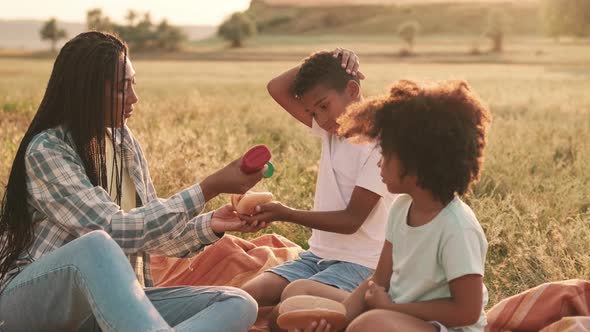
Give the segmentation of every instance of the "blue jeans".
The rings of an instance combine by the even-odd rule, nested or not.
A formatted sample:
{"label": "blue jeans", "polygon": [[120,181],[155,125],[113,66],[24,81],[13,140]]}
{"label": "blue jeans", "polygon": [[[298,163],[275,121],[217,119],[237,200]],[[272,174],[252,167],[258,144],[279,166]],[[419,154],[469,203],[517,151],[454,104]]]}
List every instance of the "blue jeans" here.
{"label": "blue jeans", "polygon": [[228,287],[196,287],[142,288],[121,248],[104,231],[94,231],[79,238],[33,262],[8,283],[0,295],[0,331],[71,331],[81,330],[130,331],[245,331],[256,321],[257,303],[246,293],[236,288]]}

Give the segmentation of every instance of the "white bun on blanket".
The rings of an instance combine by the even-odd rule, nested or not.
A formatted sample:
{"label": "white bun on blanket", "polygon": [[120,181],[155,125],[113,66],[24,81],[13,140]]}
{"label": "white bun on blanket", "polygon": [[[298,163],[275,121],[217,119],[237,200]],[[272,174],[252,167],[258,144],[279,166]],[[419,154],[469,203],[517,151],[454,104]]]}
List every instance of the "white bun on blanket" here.
{"label": "white bun on blanket", "polygon": [[232,205],[236,211],[240,214],[247,215],[254,215],[256,206],[264,204],[273,201],[273,194],[269,192],[248,192],[243,195],[239,195],[235,194],[231,196],[231,201]]}
{"label": "white bun on blanket", "polygon": [[289,330],[294,329],[304,329],[310,324],[315,321],[319,323],[324,318],[331,327],[330,331],[338,331],[342,329],[346,326],[346,308],[341,303],[328,299],[314,296],[304,295],[300,295],[291,297],[282,302],[279,308],[279,315],[276,323],[283,329]]}

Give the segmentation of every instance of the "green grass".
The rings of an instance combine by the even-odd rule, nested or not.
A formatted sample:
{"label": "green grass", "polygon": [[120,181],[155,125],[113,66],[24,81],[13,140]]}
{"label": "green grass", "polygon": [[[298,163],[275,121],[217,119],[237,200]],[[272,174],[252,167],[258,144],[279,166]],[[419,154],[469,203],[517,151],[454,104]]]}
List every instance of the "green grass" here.
{"label": "green grass", "polygon": [[[491,108],[494,118],[489,134],[489,144],[482,178],[466,201],[472,206],[485,230],[489,243],[485,282],[490,290],[491,303],[547,281],[569,278],[590,278],[590,148],[588,136],[590,129],[590,73],[589,67],[525,65],[401,63],[384,59],[374,63],[363,59],[362,68],[368,78],[362,85],[365,95],[381,93],[395,80],[402,78],[433,80],[453,78],[467,79]],[[258,143],[268,144],[274,152],[275,176],[260,183],[255,190],[271,190],[282,202],[305,210],[312,207],[319,154],[319,142],[271,101],[264,88],[268,80],[283,70],[294,65],[295,61],[226,62],[222,61],[152,61],[136,60],[139,101],[129,125],[143,144],[150,166],[151,174],[160,195],[166,197],[195,182],[239,156],[249,147]],[[0,59],[0,185],[5,185],[12,159],[22,136],[41,98],[53,63],[46,60]],[[278,232],[304,246],[310,230],[292,224],[276,223],[265,232]],[[227,195],[211,201],[207,208],[213,208],[228,200]]]}

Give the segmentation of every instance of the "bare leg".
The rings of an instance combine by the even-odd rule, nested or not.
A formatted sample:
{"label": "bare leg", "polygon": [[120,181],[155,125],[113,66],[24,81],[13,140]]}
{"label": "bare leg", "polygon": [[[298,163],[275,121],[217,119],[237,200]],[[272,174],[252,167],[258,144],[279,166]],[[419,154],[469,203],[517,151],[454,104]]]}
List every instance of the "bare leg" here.
{"label": "bare leg", "polygon": [[282,292],[289,283],[289,281],[282,277],[272,272],[265,272],[243,285],[242,289],[251,295],[256,301],[260,307],[265,306],[277,305],[280,301]]}
{"label": "bare leg", "polygon": [[377,332],[403,332],[407,331],[420,332],[437,332],[437,328],[430,324],[422,320],[409,315],[387,310],[376,309],[365,312],[352,321],[346,330],[346,332],[362,332],[366,331]]}

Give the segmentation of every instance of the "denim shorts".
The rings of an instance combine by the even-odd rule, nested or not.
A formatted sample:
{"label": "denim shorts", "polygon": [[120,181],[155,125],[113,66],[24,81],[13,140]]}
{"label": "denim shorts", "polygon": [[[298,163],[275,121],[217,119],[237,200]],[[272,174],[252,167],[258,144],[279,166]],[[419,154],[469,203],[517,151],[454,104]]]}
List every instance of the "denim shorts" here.
{"label": "denim shorts", "polygon": [[332,260],[325,260],[315,255],[308,250],[299,254],[300,258],[277,266],[266,271],[274,273],[286,279],[290,282],[301,279],[308,279],[332,286],[350,292],[357,288],[360,284],[374,273],[374,270],[358,264],[348,262]]}

